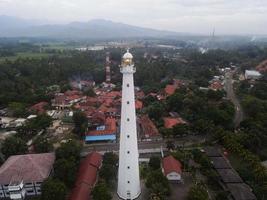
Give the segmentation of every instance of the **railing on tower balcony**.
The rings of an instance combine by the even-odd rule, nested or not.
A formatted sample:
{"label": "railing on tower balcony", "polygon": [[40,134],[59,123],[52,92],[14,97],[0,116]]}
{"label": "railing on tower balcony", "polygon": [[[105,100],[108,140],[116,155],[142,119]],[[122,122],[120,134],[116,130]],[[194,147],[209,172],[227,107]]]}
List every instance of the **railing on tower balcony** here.
{"label": "railing on tower balcony", "polygon": [[136,71],[136,67],[133,66],[135,65],[129,65],[127,66],[120,66],[120,72],[123,73],[135,73]]}

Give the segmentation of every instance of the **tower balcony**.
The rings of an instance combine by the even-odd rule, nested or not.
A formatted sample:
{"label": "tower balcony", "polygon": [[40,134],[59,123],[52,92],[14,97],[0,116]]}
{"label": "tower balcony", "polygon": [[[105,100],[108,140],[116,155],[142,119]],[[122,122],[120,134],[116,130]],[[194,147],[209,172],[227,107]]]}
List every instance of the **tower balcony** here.
{"label": "tower balcony", "polygon": [[120,72],[124,74],[132,74],[136,72],[136,67],[133,66],[135,65],[128,65],[126,66],[120,66]]}

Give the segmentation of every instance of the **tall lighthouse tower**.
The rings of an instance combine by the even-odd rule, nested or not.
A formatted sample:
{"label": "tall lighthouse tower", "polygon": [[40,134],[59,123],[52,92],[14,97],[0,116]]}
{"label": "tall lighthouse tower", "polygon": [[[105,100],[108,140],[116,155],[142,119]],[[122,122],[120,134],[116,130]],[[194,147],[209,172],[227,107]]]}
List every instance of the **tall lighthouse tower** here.
{"label": "tall lighthouse tower", "polygon": [[138,154],[137,134],[136,125],[136,116],[135,105],[134,86],[133,75],[136,71],[136,68],[134,67],[133,58],[132,54],[128,51],[123,55],[122,60],[121,68],[120,70],[123,75],[122,92],[121,122],[120,133],[120,140],[119,161],[118,186],[117,193],[121,199],[130,200],[138,198],[141,192],[140,184]]}

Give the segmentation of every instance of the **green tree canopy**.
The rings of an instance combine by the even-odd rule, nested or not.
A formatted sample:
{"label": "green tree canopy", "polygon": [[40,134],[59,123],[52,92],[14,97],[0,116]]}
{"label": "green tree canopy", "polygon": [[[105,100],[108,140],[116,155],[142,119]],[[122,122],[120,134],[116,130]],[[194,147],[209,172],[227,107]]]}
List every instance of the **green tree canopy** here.
{"label": "green tree canopy", "polygon": [[81,144],[77,141],[71,140],[66,143],[63,143],[56,151],[56,158],[59,159],[64,158],[68,160],[69,159],[72,157],[73,158],[78,162],[80,158]]}
{"label": "green tree canopy", "polygon": [[1,150],[2,152],[5,156],[5,158],[7,158],[12,155],[14,155],[25,154],[27,151],[27,146],[25,141],[15,136],[10,136],[12,137],[9,137],[3,142]]}
{"label": "green tree canopy", "polygon": [[190,188],[190,190],[188,194],[187,200],[208,200],[209,198],[207,190],[202,184],[198,184],[194,185],[194,186]]}
{"label": "green tree canopy", "polygon": [[111,200],[112,198],[112,197],[105,182],[99,182],[94,188],[92,192],[93,200]]}
{"label": "green tree canopy", "polygon": [[49,178],[49,179],[45,181],[42,185],[42,191],[41,200],[64,200],[66,199],[67,189],[65,185],[61,181],[54,179]]}
{"label": "green tree canopy", "polygon": [[75,127],[74,132],[80,136],[84,136],[83,135],[85,132],[87,128],[88,124],[88,120],[85,114],[86,113],[80,112],[82,111],[78,111],[74,113],[73,117],[73,121],[75,125]]}
{"label": "green tree canopy", "polygon": [[153,170],[155,170],[160,169],[161,165],[161,161],[160,157],[156,156],[151,156],[153,157],[150,157],[149,163],[149,167]]}
{"label": "green tree canopy", "polygon": [[75,181],[77,170],[77,166],[76,161],[72,158],[71,158],[68,160],[67,160],[63,158],[55,161],[54,166],[55,178],[57,178],[66,184],[66,186],[71,187],[72,187]]}

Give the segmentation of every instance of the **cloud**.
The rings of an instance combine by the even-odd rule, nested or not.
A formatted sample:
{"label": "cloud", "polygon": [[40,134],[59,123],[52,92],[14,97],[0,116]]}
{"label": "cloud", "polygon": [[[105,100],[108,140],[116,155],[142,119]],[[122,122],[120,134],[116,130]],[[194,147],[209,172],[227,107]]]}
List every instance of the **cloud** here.
{"label": "cloud", "polygon": [[222,34],[229,32],[234,33],[262,33],[267,34],[267,1],[265,0],[22,0],[0,0],[0,14],[16,16],[27,18],[35,18],[51,20],[58,22],[65,23],[73,21],[87,21],[94,18],[103,18],[126,23],[153,28],[187,32],[194,32],[209,33],[214,26]]}

